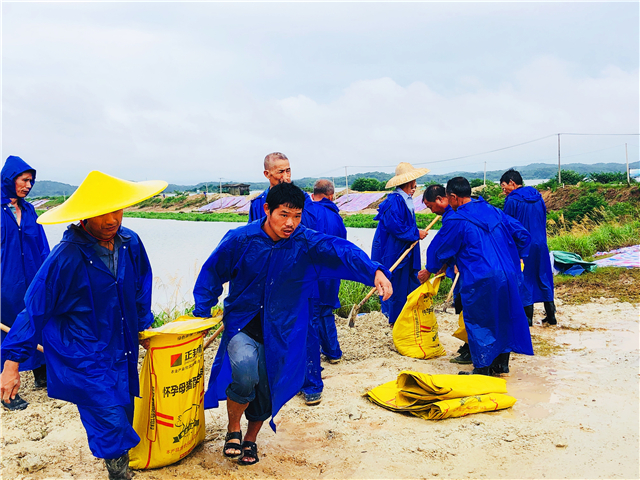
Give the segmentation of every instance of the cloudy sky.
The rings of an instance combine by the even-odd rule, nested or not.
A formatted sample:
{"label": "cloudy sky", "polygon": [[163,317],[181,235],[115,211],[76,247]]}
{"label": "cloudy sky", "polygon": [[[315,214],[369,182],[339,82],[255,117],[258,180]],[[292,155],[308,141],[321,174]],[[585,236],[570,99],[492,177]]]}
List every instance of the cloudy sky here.
{"label": "cloudy sky", "polygon": [[[22,3],[2,3],[2,158],[17,154],[38,169],[38,178],[78,184],[93,168],[131,180],[162,179],[182,185],[215,180],[261,181],[263,157],[271,151],[283,151],[292,161],[293,177],[342,175],[347,164],[350,173],[377,170],[391,172],[400,160],[424,166],[439,174],[457,170],[497,169],[537,162],[557,163],[557,133],[639,133],[639,3]],[[630,162],[638,159],[638,136],[567,136],[561,136],[563,161],[590,163],[601,161],[624,162],[627,142]],[[484,153],[535,140],[519,147]]]}

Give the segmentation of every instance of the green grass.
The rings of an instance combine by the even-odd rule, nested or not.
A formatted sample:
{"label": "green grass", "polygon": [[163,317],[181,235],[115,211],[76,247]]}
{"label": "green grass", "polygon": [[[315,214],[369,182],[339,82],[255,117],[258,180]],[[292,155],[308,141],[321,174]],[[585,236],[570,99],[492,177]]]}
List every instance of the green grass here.
{"label": "green grass", "polygon": [[[345,280],[341,282],[339,296],[341,307],[333,312],[345,318],[349,315],[351,308],[361,302],[371,289],[372,287],[352,281]],[[381,307],[378,295],[374,293],[365,303],[360,310],[360,313],[368,313],[374,311],[380,311]]]}
{"label": "green grass", "polygon": [[[375,215],[371,214],[354,214],[352,215],[348,215],[343,218],[345,226],[349,228],[376,228],[378,223],[378,222],[374,220]],[[416,220],[418,228],[423,229],[435,218],[435,214],[431,213],[429,214],[416,214]],[[438,221],[432,228],[432,230],[438,230],[441,226],[441,221]]]}
{"label": "green grass", "polygon": [[556,298],[562,299],[565,304],[578,304],[589,303],[592,298],[618,298],[621,302],[640,303],[640,269],[631,268],[631,269],[615,267],[601,267],[592,272],[575,277],[567,275],[557,275],[554,279]]}
{"label": "green grass", "polygon": [[587,232],[571,231],[549,238],[548,242],[549,250],[555,250],[566,251],[576,253],[586,259],[593,256],[596,252],[600,251],[604,252],[614,249],[637,244],[640,237],[640,221],[636,221],[621,225],[611,224],[599,225],[592,230]]}
{"label": "green grass", "polygon": [[227,222],[246,223],[248,219],[248,216],[234,213],[206,213],[184,212],[147,212],[125,211],[123,216],[131,218],[159,219],[166,220],[195,221],[220,222]]}

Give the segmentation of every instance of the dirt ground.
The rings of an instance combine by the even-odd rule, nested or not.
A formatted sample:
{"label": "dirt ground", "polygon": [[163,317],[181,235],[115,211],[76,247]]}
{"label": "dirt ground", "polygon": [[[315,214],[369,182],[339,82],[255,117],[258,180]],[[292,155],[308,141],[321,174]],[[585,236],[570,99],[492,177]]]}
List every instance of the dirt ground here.
{"label": "dirt ground", "polygon": [[[206,441],[181,462],[165,468],[137,472],[136,479],[265,478],[344,479],[455,478],[639,478],[639,377],[638,322],[639,306],[602,298],[583,305],[558,305],[559,327],[532,327],[535,357],[512,356],[511,373],[506,376],[509,393],[519,399],[512,409],[438,421],[429,421],[388,411],[363,398],[365,391],[395,378],[401,370],[454,374],[471,366],[460,367],[448,361],[461,343],[451,336],[458,321],[451,311],[438,314],[441,341],[449,354],[429,361],[401,357],[394,349],[390,329],[379,312],[359,317],[356,328],[350,329],[343,318],[337,320],[345,360],[339,365],[323,364],[325,385],[322,404],[308,408],[300,396],[293,398],[277,416],[278,434],[265,427],[259,438],[260,463],[245,468],[220,455],[226,427],[226,408],[206,411]],[[48,398],[44,390],[34,390],[31,373],[23,374],[22,396],[32,404],[22,412],[2,412],[2,479],[81,479],[108,478],[103,462],[91,456],[75,405]],[[207,369],[211,363],[215,348],[207,351]],[[536,319],[543,317],[539,308]]]}

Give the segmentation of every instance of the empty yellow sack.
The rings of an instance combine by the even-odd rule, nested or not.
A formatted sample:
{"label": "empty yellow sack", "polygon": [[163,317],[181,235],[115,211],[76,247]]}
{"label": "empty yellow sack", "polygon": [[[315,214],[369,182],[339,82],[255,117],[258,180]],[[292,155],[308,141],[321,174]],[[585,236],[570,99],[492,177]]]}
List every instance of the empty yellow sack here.
{"label": "empty yellow sack", "polygon": [[140,443],[129,452],[131,467],[135,469],[157,468],[174,463],[188,455],[194,448],[204,440],[205,428],[203,403],[204,389],[204,369],[203,338],[206,331],[221,321],[221,317],[203,319],[185,316],[155,329],[140,332],[139,339],[150,339],[150,345],[143,362],[140,378],[140,388],[141,398],[136,398],[133,427],[141,439]]}
{"label": "empty yellow sack", "polygon": [[433,297],[437,294],[441,279],[444,275],[439,275],[426,282],[410,293],[402,310],[393,327],[393,338],[394,344],[399,353],[405,356],[422,359],[427,359],[447,355],[439,340],[437,319],[434,312]]}
{"label": "empty yellow sack", "polygon": [[517,399],[506,394],[506,381],[503,379],[479,375],[462,376],[454,375],[432,375],[408,371],[403,371],[399,375],[397,380],[386,383],[369,391],[366,395],[375,403],[390,410],[400,412],[407,412],[424,419],[437,420],[453,417],[459,417],[471,414],[508,408],[514,405]]}

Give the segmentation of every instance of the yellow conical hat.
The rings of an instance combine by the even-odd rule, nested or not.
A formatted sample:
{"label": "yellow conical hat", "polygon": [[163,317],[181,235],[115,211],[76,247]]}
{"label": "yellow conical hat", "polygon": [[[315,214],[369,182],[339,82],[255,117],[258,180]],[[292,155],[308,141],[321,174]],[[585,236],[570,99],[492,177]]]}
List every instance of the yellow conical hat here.
{"label": "yellow conical hat", "polygon": [[41,224],[52,224],[67,223],[95,217],[122,209],[138,203],[159,193],[167,187],[168,182],[157,180],[137,182],[126,181],[97,171],[91,171],[74,193],[62,204],[42,214],[36,221]]}

